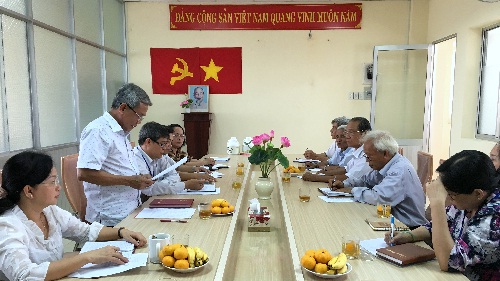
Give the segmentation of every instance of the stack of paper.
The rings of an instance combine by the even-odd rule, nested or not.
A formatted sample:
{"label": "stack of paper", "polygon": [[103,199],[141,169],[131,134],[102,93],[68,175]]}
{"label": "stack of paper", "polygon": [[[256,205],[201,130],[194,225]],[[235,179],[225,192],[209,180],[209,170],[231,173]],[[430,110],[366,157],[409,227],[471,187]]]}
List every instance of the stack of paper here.
{"label": "stack of paper", "polygon": [[110,263],[106,263],[97,265],[93,264],[87,264],[77,271],[69,275],[69,277],[78,278],[96,278],[115,274],[127,271],[131,269],[147,265],[148,253],[133,254],[134,245],[125,241],[109,241],[107,242],[86,242],[80,253],[83,253],[101,248],[107,246],[114,246],[119,247],[123,255],[129,259],[128,263],[121,265]]}

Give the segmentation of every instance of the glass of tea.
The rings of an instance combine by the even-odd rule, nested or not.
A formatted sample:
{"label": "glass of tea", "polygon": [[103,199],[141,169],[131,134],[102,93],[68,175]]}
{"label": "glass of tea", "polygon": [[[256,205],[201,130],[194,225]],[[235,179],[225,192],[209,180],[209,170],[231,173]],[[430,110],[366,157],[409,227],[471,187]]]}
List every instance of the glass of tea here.
{"label": "glass of tea", "polygon": [[283,172],[282,178],[282,182],[287,183],[289,183],[291,179],[291,173],[289,172]]}
{"label": "glass of tea", "polygon": [[360,254],[360,250],[359,239],[348,236],[343,236],[342,239],[342,252],[346,255],[348,259],[356,259],[358,258]]}
{"label": "glass of tea", "polygon": [[209,219],[212,213],[211,210],[211,204],[209,203],[203,202],[205,203],[199,203],[198,206],[199,215],[200,219],[206,220]]}
{"label": "glass of tea", "polygon": [[391,214],[391,206],[388,204],[383,203],[379,202],[377,204],[377,217],[382,218],[389,218]]}
{"label": "glass of tea", "polygon": [[303,171],[304,173],[306,168],[305,164],[306,163],[297,163],[298,168],[302,174]]}
{"label": "glass of tea", "polygon": [[307,187],[300,187],[299,190],[299,200],[302,202],[309,202],[310,200],[310,189]]}
{"label": "glass of tea", "polygon": [[233,178],[232,187],[234,189],[240,189],[242,186],[243,178],[244,177],[239,175]]}

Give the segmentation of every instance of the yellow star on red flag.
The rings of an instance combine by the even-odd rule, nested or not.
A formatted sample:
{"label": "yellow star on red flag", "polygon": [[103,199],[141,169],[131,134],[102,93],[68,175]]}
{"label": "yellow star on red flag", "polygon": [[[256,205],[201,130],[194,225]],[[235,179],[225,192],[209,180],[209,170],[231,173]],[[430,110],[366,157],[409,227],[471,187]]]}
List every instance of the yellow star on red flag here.
{"label": "yellow star on red flag", "polygon": [[220,66],[216,66],[212,58],[208,66],[200,66],[205,72],[206,74],[204,80],[205,81],[206,81],[211,78],[212,78],[218,82],[219,82],[218,77],[218,72],[224,68]]}

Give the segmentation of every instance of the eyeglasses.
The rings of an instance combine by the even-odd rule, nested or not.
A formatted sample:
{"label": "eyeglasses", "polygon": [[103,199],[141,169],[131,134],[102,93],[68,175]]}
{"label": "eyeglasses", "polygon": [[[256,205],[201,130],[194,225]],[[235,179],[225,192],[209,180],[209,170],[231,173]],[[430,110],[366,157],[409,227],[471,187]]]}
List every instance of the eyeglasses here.
{"label": "eyeglasses", "polygon": [[363,152],[362,157],[365,157],[369,162],[371,160],[369,156],[368,157],[366,153],[364,153]]}
{"label": "eyeglasses", "polygon": [[126,104],[128,108],[132,110],[137,116],[139,120],[140,121],[141,121],[145,118],[144,117],[139,115],[130,105]]}
{"label": "eyeglasses", "polygon": [[156,141],[152,140],[152,141],[156,143],[162,148],[166,148],[168,144],[169,146],[170,142],[164,143],[160,143]]}
{"label": "eyeglasses", "polygon": [[172,134],[170,135],[174,138],[184,138],[187,136],[183,134]]}
{"label": "eyeglasses", "polygon": [[365,131],[358,131],[348,130],[343,133],[347,136],[348,135],[352,135],[356,133],[361,133]]}
{"label": "eyeglasses", "polygon": [[56,176],[53,182],[44,182],[40,183],[40,185],[45,184],[57,186],[61,185],[60,184],[59,178]]}

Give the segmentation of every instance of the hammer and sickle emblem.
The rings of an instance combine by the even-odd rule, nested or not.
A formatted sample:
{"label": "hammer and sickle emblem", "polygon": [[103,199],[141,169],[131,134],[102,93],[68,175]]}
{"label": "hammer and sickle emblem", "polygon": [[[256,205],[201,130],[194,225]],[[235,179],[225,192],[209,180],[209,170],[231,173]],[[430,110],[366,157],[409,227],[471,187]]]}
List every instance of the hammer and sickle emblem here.
{"label": "hammer and sickle emblem", "polygon": [[173,66],[171,73],[180,73],[180,75],[178,76],[171,77],[170,81],[170,85],[174,85],[176,81],[178,81],[183,79],[186,77],[193,77],[193,73],[189,72],[187,63],[186,62],[186,61],[181,58],[175,58],[182,63],[183,67],[184,68],[179,68],[178,64],[176,62]]}

